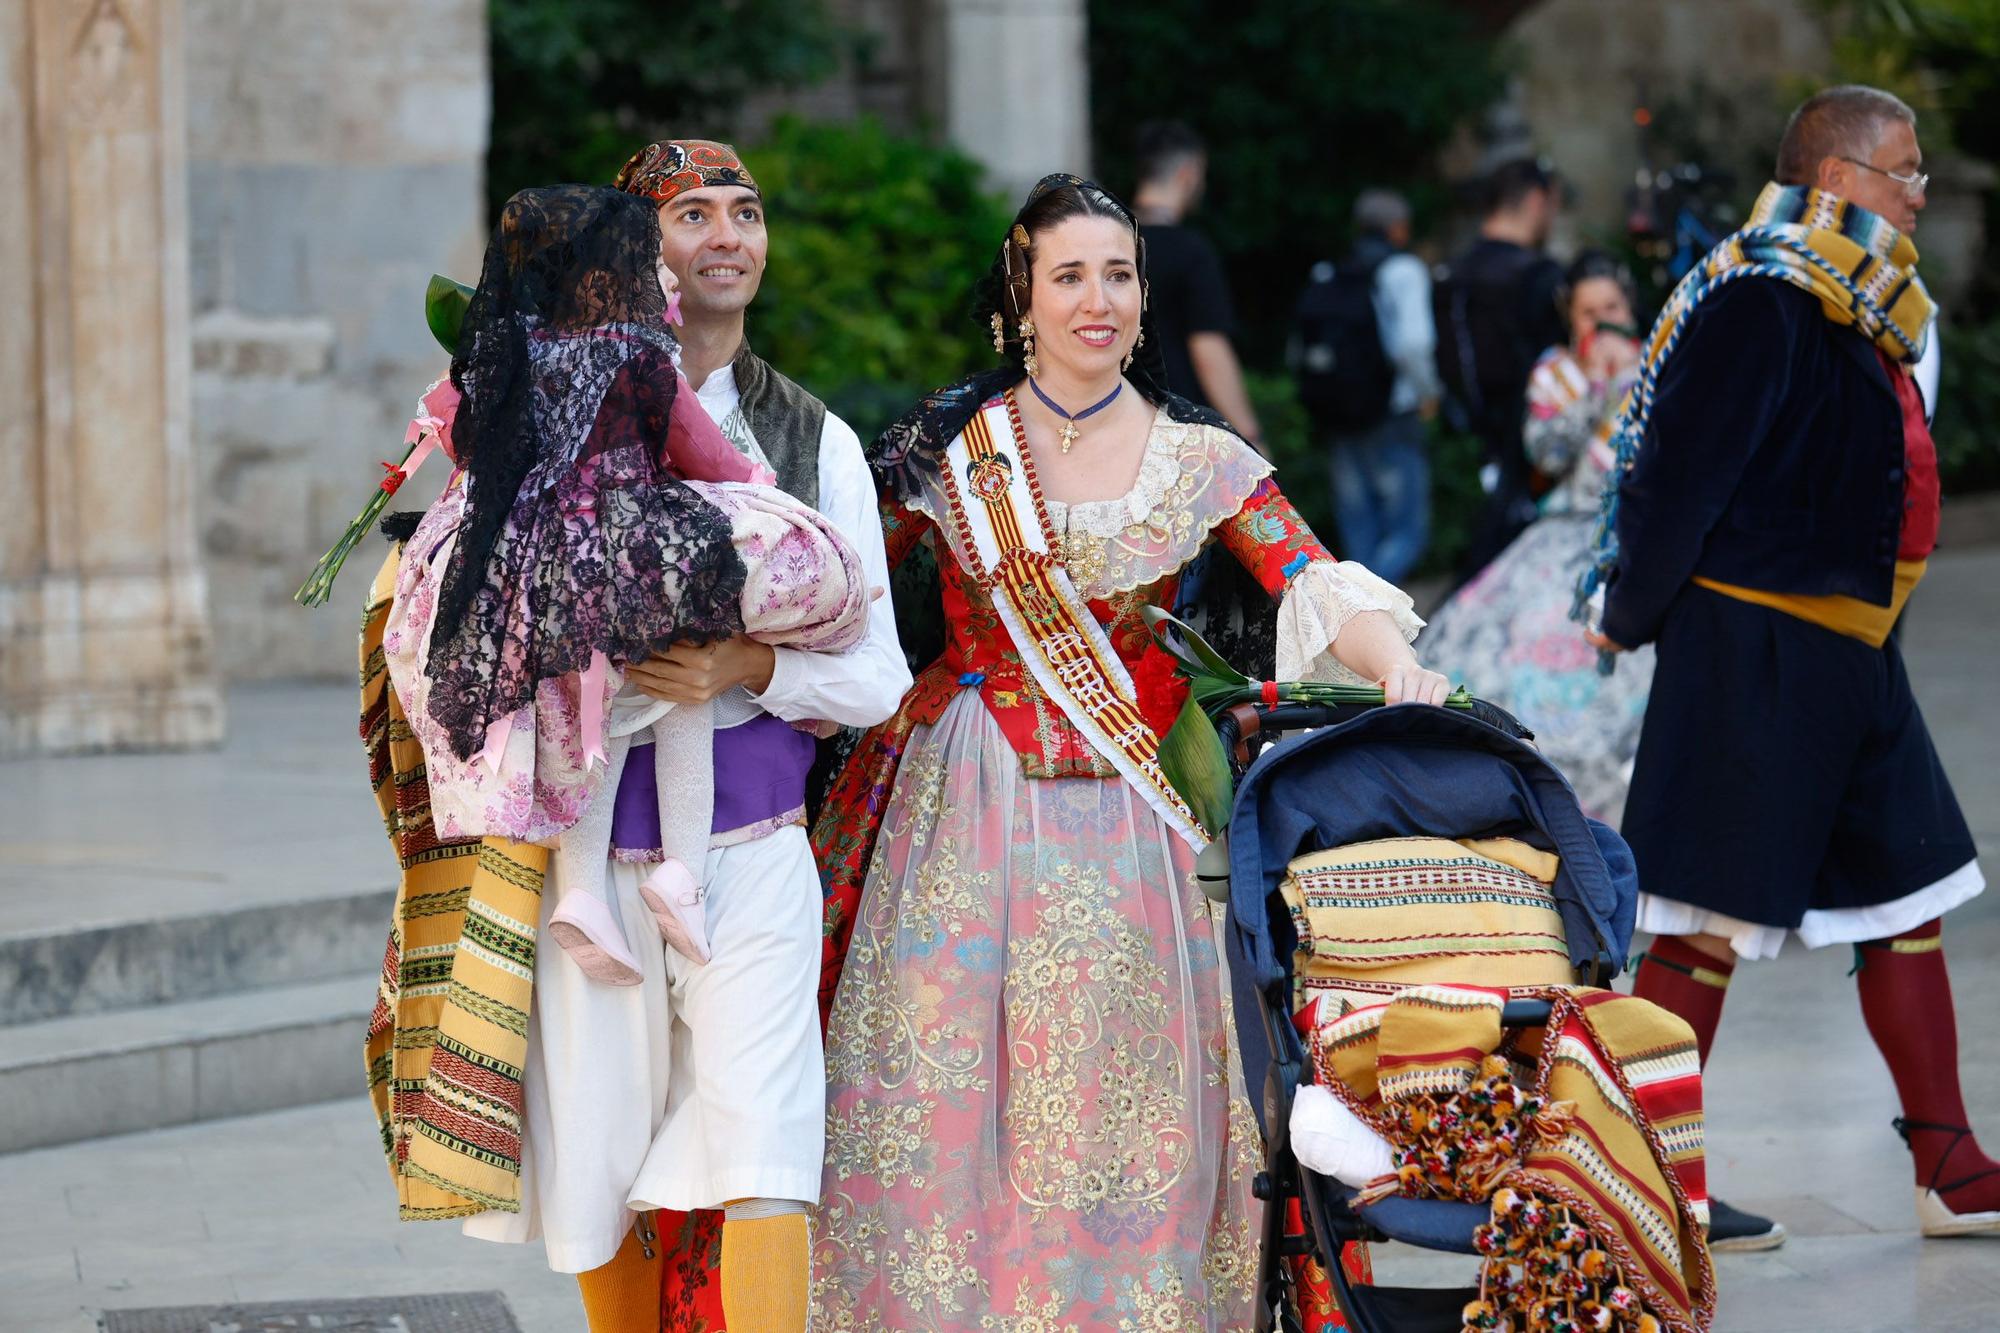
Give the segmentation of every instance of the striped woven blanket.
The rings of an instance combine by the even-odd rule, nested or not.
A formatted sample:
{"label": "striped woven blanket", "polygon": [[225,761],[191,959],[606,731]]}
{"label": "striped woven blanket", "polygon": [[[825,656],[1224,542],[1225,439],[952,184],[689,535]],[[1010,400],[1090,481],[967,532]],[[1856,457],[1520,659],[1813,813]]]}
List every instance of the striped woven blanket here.
{"label": "striped woven blanket", "polygon": [[1707,1215],[1699,1070],[1693,1034],[1680,1019],[1642,1000],[1599,989],[1548,988],[1553,1013],[1536,1050],[1503,1046],[1504,989],[1416,985],[1386,1004],[1362,1008],[1318,1026],[1313,1041],[1316,1077],[1391,1142],[1397,1172],[1362,1191],[1363,1202],[1394,1194],[1491,1202],[1491,1219],[1475,1237],[1482,1253],[1481,1297],[1464,1310],[1465,1330],[1543,1328],[1700,1333],[1714,1320],[1715,1283],[1704,1231]]}
{"label": "striped woven blanket", "polygon": [[364,1041],[369,1085],[403,1220],[456,1218],[488,1210],[519,1211],[523,1068],[546,849],[507,840],[440,841],[433,826],[422,754],[387,677],[381,642],[401,547],[392,551],[372,583],[360,636],[361,735],[368,754],[371,784],[402,869],[377,997]]}
{"label": "striped woven blanket", "polygon": [[1575,979],[1551,887],[1560,864],[1555,856],[1509,838],[1455,841],[1428,837],[1401,837],[1352,843],[1295,857],[1279,887],[1295,929],[1294,1010],[1304,1011],[1317,1003],[1313,1018],[1331,1017],[1349,1008],[1382,1004],[1412,984],[1435,983],[1520,987],[1562,985]]}

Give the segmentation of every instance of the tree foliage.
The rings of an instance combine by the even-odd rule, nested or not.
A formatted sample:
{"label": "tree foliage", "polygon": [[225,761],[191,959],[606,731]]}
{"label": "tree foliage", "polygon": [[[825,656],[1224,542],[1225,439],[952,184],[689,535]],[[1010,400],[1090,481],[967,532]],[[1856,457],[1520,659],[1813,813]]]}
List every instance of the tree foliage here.
{"label": "tree foliage", "polygon": [[1207,0],[1152,0],[1144,5],[1094,0],[1089,5],[1094,151],[1101,180],[1123,194],[1133,189],[1133,135],[1143,121],[1165,118],[1185,120],[1208,140],[1210,152],[1208,197],[1198,222],[1224,253],[1251,358],[1275,365],[1292,304],[1311,264],[1346,249],[1353,200],[1361,189],[1385,184],[1405,191],[1417,211],[1419,232],[1447,203],[1436,167],[1438,154],[1465,120],[1501,95],[1505,78],[1497,53],[1460,11],[1434,0],[1263,0],[1222,11]]}
{"label": "tree foliage", "polygon": [[606,181],[637,144],[659,137],[716,137],[726,134],[736,113],[751,94],[807,87],[831,74],[858,38],[835,21],[825,0],[715,0],[697,5],[629,0],[490,0],[490,34],[494,109],[487,177],[489,198],[496,206],[518,188],[564,180]]}
{"label": "tree foliage", "polygon": [[766,199],[770,239],[769,268],[749,321],[752,343],[777,366],[824,398],[867,439],[929,389],[994,360],[988,334],[971,319],[972,288],[991,263],[1010,214],[984,187],[980,165],[962,153],[891,133],[873,119],[835,125],[788,118],[779,119],[766,139],[743,150]]}

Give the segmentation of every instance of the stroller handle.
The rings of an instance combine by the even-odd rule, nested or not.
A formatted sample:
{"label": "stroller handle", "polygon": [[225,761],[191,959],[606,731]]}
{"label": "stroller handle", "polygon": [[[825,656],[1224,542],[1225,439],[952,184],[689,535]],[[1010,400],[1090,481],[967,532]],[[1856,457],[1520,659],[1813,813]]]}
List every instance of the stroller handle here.
{"label": "stroller handle", "polygon": [[[1233,777],[1240,780],[1255,757],[1256,741],[1260,735],[1324,727],[1351,720],[1385,704],[1323,704],[1300,702],[1283,702],[1275,704],[1245,703],[1228,708],[1217,721],[1217,733],[1231,765]],[[1535,734],[1506,710],[1488,701],[1474,698],[1469,711],[1473,717],[1515,739],[1532,742]]]}

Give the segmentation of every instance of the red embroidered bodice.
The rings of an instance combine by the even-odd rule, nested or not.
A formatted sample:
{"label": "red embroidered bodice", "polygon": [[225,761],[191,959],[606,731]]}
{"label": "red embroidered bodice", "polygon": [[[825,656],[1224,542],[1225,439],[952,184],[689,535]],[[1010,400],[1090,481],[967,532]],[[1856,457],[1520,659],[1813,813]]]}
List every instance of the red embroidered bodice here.
{"label": "red embroidered bodice", "polygon": [[[1149,459],[1134,495],[1105,505],[1131,503],[1140,511],[1124,535],[1104,535],[1072,526],[1064,544],[1068,565],[1137,688],[1139,709],[1156,732],[1165,733],[1182,705],[1187,690],[1167,656],[1153,644],[1139,612],[1146,605],[1172,606],[1183,570],[1209,540],[1218,541],[1276,597],[1310,564],[1333,565],[1332,558],[1268,477],[1269,466],[1225,432],[1206,427],[1162,426],[1172,437],[1149,442]],[[893,567],[921,541],[937,556],[948,640],[942,657],[921,672],[904,707],[910,723],[935,723],[958,690],[975,687],[1032,777],[1112,776],[1115,772],[1040,688],[993,607],[990,593],[964,570],[926,509],[884,505],[888,557]],[[1146,495],[1148,470],[1166,477],[1167,495]],[[1054,506],[1078,525],[1092,506]],[[1200,496],[1184,496],[1184,480],[1198,484]]]}

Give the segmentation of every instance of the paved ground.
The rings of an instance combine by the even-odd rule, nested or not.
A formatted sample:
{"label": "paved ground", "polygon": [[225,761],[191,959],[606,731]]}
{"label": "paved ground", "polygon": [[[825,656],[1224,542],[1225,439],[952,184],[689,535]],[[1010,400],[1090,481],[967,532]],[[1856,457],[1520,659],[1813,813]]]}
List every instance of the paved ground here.
{"label": "paved ground", "polygon": [[[367,1105],[360,1097],[316,1107],[0,1157],[0,1329],[7,1333],[85,1333],[98,1309],[453,1290],[501,1290],[529,1333],[581,1329],[571,1281],[546,1272],[536,1251],[465,1242],[450,1226],[397,1224]],[[1753,1333],[1989,1330],[2000,1324],[2000,1241],[1922,1242],[1915,1236],[1906,1155],[1889,1130],[1894,1091],[1858,1020],[1845,957],[1831,950],[1739,970],[1710,1076],[1711,1178],[1731,1201],[1782,1216],[1794,1239],[1774,1254],[1721,1257],[1722,1329]],[[345,692],[264,691],[233,697],[239,727],[303,706],[314,728],[299,726],[293,754],[70,761],[0,769],[6,801],[32,800],[36,821],[0,839],[0,929],[17,928],[52,910],[129,911],[134,879],[118,869],[145,861],[181,869],[143,888],[188,911],[223,894],[281,892],[284,879],[316,886],[350,873],[381,877],[378,834],[350,745],[323,739],[348,725]],[[1913,608],[1906,648],[1941,750],[1991,867],[2000,866],[2000,716],[1988,698],[2000,611],[2000,548],[1940,558]],[[1968,1093],[1990,1144],[2000,1143],[2000,892],[1955,913],[1947,934],[1960,1012]],[[61,904],[22,901],[14,869],[30,853],[75,868],[103,889]],[[291,833],[304,800],[321,803],[310,841]],[[215,850],[225,835],[254,855],[230,860]],[[1385,1252],[1383,1268],[1433,1269]]]}
{"label": "paved ground", "polygon": [[0,762],[0,936],[121,923],[136,918],[188,915],[394,887],[394,866],[367,780],[352,687],[267,685],[233,690],[228,698],[228,735],[220,749],[192,754],[111,755]]}

